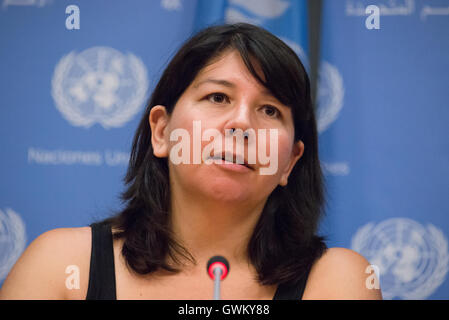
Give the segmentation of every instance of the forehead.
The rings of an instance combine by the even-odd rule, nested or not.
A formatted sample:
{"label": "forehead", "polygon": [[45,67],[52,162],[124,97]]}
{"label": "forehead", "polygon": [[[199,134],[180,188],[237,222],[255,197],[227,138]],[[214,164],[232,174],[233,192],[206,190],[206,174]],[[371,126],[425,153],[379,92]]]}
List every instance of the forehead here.
{"label": "forehead", "polygon": [[[233,79],[237,81],[242,81],[242,83],[247,83],[258,86],[260,90],[265,93],[269,93],[268,89],[263,86],[252,74],[248,68],[237,50],[228,50],[209,61],[204,68],[202,68],[192,83],[193,87],[197,87],[201,84],[209,79]],[[265,82],[265,77],[259,64],[253,57],[250,62],[260,78]],[[227,85],[226,81],[220,84]]]}

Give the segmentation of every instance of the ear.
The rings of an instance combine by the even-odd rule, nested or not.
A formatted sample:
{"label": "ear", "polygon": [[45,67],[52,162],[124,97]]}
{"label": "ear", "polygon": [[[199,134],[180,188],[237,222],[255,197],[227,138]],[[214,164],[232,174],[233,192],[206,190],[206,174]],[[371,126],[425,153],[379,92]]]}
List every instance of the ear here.
{"label": "ear", "polygon": [[169,138],[167,131],[168,122],[169,118],[165,107],[161,105],[155,105],[150,111],[149,118],[149,122],[151,129],[151,141],[153,149],[153,153],[155,156],[160,158],[167,157],[169,148],[168,144]]}
{"label": "ear", "polygon": [[304,146],[303,142],[300,140],[294,144],[292,150],[292,152],[290,156],[290,160],[288,165],[284,171],[281,176],[280,183],[279,183],[282,187],[286,186],[288,182],[288,178],[293,168],[298,160],[302,157],[304,150]]}

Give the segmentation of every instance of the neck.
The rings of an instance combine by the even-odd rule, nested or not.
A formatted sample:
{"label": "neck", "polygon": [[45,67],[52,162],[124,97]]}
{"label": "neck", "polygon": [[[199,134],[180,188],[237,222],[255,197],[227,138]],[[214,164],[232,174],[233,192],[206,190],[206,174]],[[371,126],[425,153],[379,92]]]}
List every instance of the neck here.
{"label": "neck", "polygon": [[249,203],[221,202],[214,199],[209,199],[189,193],[177,188],[173,188],[171,195],[171,226],[178,241],[192,254],[201,270],[205,267],[209,258],[215,255],[223,255],[235,269],[236,266],[248,267],[249,263],[247,252],[247,246],[253,232],[255,226],[265,205],[265,201],[258,203]]}

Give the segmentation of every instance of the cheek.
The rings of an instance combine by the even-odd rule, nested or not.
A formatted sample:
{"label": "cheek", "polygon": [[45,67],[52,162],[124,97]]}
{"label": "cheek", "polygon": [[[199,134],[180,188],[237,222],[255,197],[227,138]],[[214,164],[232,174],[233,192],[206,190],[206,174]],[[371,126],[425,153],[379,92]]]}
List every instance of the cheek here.
{"label": "cheek", "polygon": [[[183,115],[179,114],[173,115],[167,128],[166,137],[166,141],[168,145],[169,161],[173,161],[174,164],[179,163],[181,157],[184,163],[187,159],[188,163],[193,163],[192,159],[193,131],[193,120],[191,120],[187,114]],[[190,157],[186,156],[190,153]]]}
{"label": "cheek", "polygon": [[[207,129],[206,125],[210,125],[210,120],[192,104],[184,103],[181,100],[179,105],[177,104],[171,116],[167,129],[167,142],[170,149],[175,145],[179,144],[181,140],[186,148],[190,149],[191,158],[193,154],[193,146],[199,143],[202,145],[209,143],[201,141],[203,131]],[[176,132],[177,140],[173,141],[170,140],[170,134]],[[183,135],[182,141],[180,138],[181,132]],[[193,159],[191,159],[190,163],[193,163]]]}
{"label": "cheek", "polygon": [[[272,161],[276,162],[276,164],[271,164],[272,167],[277,166],[276,171],[271,175],[261,175],[260,178],[262,183],[262,187],[265,187],[263,191],[267,196],[280,184],[283,179],[285,174],[288,170],[290,164],[290,160],[292,152],[293,141],[289,134],[280,134],[278,138],[277,155],[276,159]],[[273,171],[273,168],[268,171]],[[269,157],[272,159],[274,157]]]}
{"label": "cheek", "polygon": [[288,136],[283,136],[283,137],[279,139],[278,151],[279,153],[279,170],[282,174],[283,169],[287,168],[290,162],[290,160],[292,152],[293,140]]}
{"label": "cheek", "polygon": [[292,151],[293,144],[293,140],[291,134],[286,130],[277,130],[277,139],[275,134],[271,133],[267,136],[267,141],[265,151],[263,145],[259,144],[258,147],[260,147],[265,153],[269,159],[269,164],[262,164],[261,167],[267,168],[271,168],[271,170],[264,170],[271,173],[269,174],[275,177],[279,177],[289,165]]}

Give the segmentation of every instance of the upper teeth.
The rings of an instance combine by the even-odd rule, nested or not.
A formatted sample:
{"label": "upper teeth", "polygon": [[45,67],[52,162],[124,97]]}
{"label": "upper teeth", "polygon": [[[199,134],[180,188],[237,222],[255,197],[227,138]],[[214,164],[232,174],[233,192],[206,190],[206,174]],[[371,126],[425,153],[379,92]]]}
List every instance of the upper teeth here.
{"label": "upper teeth", "polygon": [[229,160],[227,160],[225,156],[215,156],[211,158],[214,159],[222,160],[233,163],[245,165],[245,166],[247,165],[243,162],[244,163],[237,163],[237,161],[233,162],[235,161],[233,159]]}

